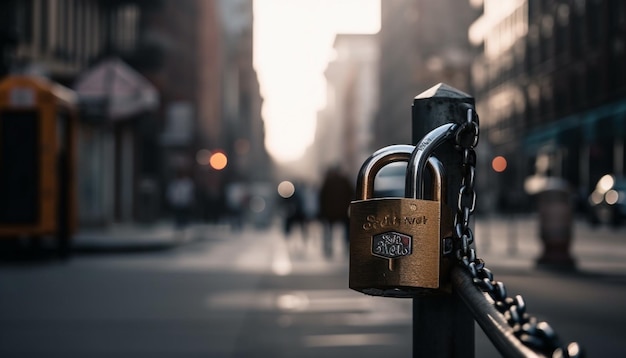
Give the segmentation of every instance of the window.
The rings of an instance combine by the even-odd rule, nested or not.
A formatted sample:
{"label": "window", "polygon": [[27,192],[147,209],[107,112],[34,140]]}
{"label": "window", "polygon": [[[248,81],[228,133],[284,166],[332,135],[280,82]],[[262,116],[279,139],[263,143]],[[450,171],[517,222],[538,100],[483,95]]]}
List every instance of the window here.
{"label": "window", "polygon": [[40,17],[39,32],[39,37],[40,41],[39,44],[40,48],[40,52],[45,54],[47,52],[49,43],[48,39],[49,29],[49,18],[50,14],[49,9],[49,1],[40,1],[39,4]]}
{"label": "window", "polygon": [[588,2],[587,5],[588,6],[587,13],[587,42],[590,47],[595,48],[597,47],[602,39],[602,21],[601,6],[595,2]]}
{"label": "window", "polygon": [[17,17],[16,22],[21,41],[27,44],[31,44],[33,40],[33,29],[34,23],[33,19],[34,13],[33,4],[33,0],[24,0],[17,2]]}

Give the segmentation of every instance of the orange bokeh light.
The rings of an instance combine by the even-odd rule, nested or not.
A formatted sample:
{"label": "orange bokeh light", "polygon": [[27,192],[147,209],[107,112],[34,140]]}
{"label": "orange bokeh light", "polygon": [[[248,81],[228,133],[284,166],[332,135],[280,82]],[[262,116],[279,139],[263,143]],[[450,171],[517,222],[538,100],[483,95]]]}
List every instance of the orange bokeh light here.
{"label": "orange bokeh light", "polygon": [[227,165],[228,160],[226,155],[224,153],[220,152],[216,152],[211,155],[209,162],[211,167],[216,170],[220,170],[224,169]]}
{"label": "orange bokeh light", "polygon": [[507,167],[507,160],[502,156],[496,156],[492,161],[492,168],[494,171],[499,173],[504,171]]}

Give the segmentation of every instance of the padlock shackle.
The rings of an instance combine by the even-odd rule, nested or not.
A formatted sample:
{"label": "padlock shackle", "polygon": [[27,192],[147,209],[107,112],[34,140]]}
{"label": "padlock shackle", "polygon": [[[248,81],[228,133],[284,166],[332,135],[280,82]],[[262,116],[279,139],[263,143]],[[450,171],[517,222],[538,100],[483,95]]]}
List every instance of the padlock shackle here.
{"label": "padlock shackle", "polygon": [[[386,165],[396,162],[409,162],[415,150],[415,146],[409,145],[392,145],[380,149],[374,153],[365,161],[361,167],[357,178],[356,195],[356,200],[365,200],[373,197],[374,185],[374,180],[377,173]],[[443,200],[443,193],[445,190],[445,184],[443,181],[445,177],[445,170],[443,164],[435,157],[430,157],[427,162],[431,177],[433,180],[433,187],[438,189],[433,190],[434,200],[439,201]],[[407,191],[407,187],[414,187],[408,183],[405,187],[405,194]],[[423,196],[412,198],[423,198]]]}
{"label": "padlock shackle", "polygon": [[415,148],[413,145],[391,145],[380,149],[372,154],[363,164],[360,169],[357,179],[357,185],[356,200],[364,200],[372,197],[374,189],[374,179],[379,170],[383,167],[394,162],[408,162]]}
{"label": "padlock shackle", "polygon": [[[445,169],[442,162],[434,156],[430,156],[432,157],[428,158],[427,167],[430,173],[432,179],[433,189],[433,200],[440,202],[444,200],[446,191],[445,173]],[[423,191],[421,197],[414,197],[417,199],[424,199],[423,195]],[[405,186],[405,195],[407,190]]]}
{"label": "padlock shackle", "polygon": [[[424,198],[424,169],[435,149],[453,135],[458,125],[454,123],[447,123],[436,128],[431,131],[418,142],[409,160],[407,167],[407,175],[405,189],[405,196],[409,198]],[[433,175],[433,178],[442,178],[444,175]],[[440,162],[438,166],[443,170],[443,167]],[[438,170],[438,168],[434,168],[431,170]]]}

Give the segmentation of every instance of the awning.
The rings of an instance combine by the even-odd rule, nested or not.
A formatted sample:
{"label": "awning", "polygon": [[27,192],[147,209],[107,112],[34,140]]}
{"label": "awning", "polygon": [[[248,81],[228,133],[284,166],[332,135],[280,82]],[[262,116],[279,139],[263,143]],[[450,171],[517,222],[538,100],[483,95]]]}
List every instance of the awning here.
{"label": "awning", "polygon": [[[617,136],[623,136],[626,130],[626,125],[624,124],[626,117],[626,100],[620,100],[615,102],[607,104],[579,113],[568,116],[549,123],[532,130],[528,133],[524,139],[524,146],[527,153],[534,153],[540,148],[547,145],[554,145],[563,144],[569,141],[579,141],[590,142],[596,140],[600,140]],[[569,138],[573,131],[578,132],[578,136],[574,138]]]}
{"label": "awning", "polygon": [[110,58],[104,60],[81,75],[74,87],[78,95],[80,107],[90,116],[99,117],[114,120],[125,119],[146,111],[155,110],[159,104],[158,92],[154,86],[140,74],[118,58]]}

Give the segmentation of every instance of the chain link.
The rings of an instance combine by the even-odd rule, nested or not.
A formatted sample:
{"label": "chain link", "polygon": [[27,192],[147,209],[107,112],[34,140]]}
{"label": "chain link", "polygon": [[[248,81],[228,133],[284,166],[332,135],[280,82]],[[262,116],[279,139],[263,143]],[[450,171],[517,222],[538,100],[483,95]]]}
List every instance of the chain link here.
{"label": "chain link", "polygon": [[502,282],[494,280],[493,273],[486,267],[484,261],[476,257],[476,251],[471,246],[474,241],[474,236],[470,226],[470,218],[475,211],[476,193],[474,188],[475,180],[476,154],[474,148],[478,145],[479,135],[478,115],[469,104],[466,109],[466,120],[457,127],[454,137],[456,149],[462,152],[462,162],[461,166],[462,178],[454,221],[455,243],[455,255],[460,265],[467,269],[471,276],[475,285],[490,296],[496,309],[501,312],[513,330],[516,337],[526,346],[549,357],[557,358],[574,357],[582,357],[583,353],[579,345],[575,341],[564,346],[554,331],[547,322],[540,321],[526,313],[526,305],[522,296],[508,297],[505,286]]}

